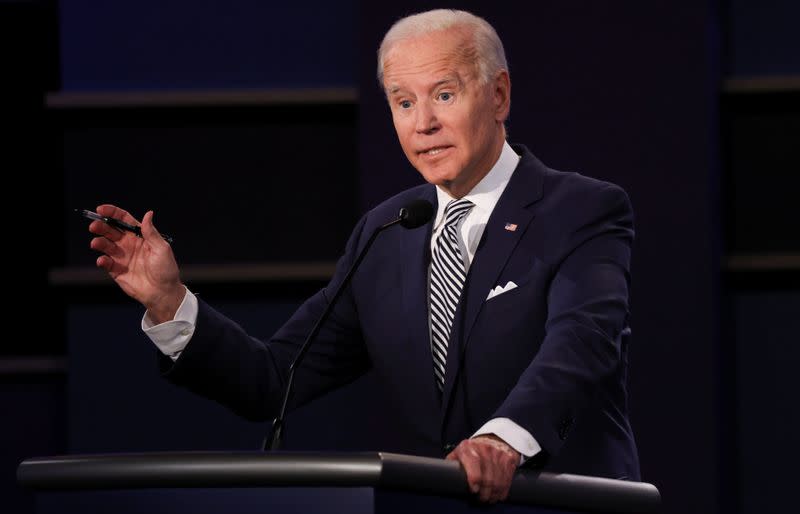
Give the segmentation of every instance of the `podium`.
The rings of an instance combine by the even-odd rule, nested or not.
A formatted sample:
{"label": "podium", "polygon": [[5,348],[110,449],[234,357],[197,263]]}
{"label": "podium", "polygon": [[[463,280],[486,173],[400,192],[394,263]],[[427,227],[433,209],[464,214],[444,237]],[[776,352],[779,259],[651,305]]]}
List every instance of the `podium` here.
{"label": "podium", "polygon": [[370,514],[375,513],[427,513],[494,512],[552,514],[578,512],[633,513],[645,514],[658,511],[660,503],[659,491],[651,484],[584,476],[520,470],[514,478],[508,500],[494,505],[480,504],[468,490],[464,472],[456,461],[388,453],[273,453],[182,452],[57,456],[26,459],[17,469],[18,484],[36,490],[37,512],[177,513],[187,511],[195,513],[289,513],[302,512]]}

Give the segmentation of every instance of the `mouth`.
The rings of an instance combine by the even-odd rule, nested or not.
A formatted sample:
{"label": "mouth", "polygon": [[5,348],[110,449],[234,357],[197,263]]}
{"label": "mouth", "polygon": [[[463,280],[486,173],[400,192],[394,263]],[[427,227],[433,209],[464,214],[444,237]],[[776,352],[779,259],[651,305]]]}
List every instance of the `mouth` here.
{"label": "mouth", "polygon": [[438,146],[430,147],[424,150],[418,151],[418,155],[431,157],[436,156],[447,150],[452,147],[448,145],[444,145],[442,146]]}

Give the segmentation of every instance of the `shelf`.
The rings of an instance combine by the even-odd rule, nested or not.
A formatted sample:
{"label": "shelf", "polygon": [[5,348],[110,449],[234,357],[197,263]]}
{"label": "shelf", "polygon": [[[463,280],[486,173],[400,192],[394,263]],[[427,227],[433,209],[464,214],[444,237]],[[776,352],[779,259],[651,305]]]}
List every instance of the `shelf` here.
{"label": "shelf", "polygon": [[784,253],[775,253],[771,254],[738,254],[727,256],[725,263],[725,269],[729,271],[796,271],[800,270],[800,254]]}
{"label": "shelf", "polygon": [[287,88],[283,89],[200,90],[132,91],[51,92],[46,94],[45,104],[48,109],[75,109],[163,107],[263,106],[278,105],[355,104],[358,99],[358,91],[354,88]]}
{"label": "shelf", "polygon": [[800,92],[800,76],[765,76],[761,77],[736,77],[728,78],[723,81],[722,89],[723,93],[732,94],[748,94],[771,93],[794,92]]}
{"label": "shelf", "polygon": [[[287,262],[283,263],[255,263],[220,265],[189,265],[181,267],[181,279],[191,284],[214,284],[266,282],[313,281],[325,281],[331,278],[335,269],[335,262]],[[48,274],[48,281],[53,286],[78,286],[110,285],[114,283],[106,273],[96,268],[88,267],[53,268]]]}
{"label": "shelf", "polygon": [[9,357],[0,357],[0,376],[43,374],[54,374],[65,373],[67,369],[67,361],[66,357],[60,356],[41,356]]}

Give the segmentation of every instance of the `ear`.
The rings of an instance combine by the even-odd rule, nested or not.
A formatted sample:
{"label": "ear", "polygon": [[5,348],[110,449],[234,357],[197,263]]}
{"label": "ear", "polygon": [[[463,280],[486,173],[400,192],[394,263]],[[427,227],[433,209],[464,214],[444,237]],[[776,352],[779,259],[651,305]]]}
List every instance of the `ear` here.
{"label": "ear", "polygon": [[501,70],[496,76],[492,84],[492,94],[495,111],[495,119],[502,123],[507,119],[510,111],[510,93],[511,87],[509,74],[507,70]]}

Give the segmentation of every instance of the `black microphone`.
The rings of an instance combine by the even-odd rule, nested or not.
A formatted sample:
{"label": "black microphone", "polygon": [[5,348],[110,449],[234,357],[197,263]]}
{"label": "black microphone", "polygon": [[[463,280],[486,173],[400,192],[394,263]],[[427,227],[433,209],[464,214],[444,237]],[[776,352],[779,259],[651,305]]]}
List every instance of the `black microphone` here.
{"label": "black microphone", "polygon": [[434,211],[431,203],[423,199],[418,199],[409,203],[400,210],[397,218],[383,225],[376,228],[350,268],[310,333],[301,347],[289,368],[287,382],[280,410],[273,422],[271,436],[263,440],[262,450],[275,450],[280,449],[286,409],[292,388],[295,371],[301,363],[311,344],[318,334],[322,326],[329,316],[341,295],[351,280],[356,270],[379,234],[384,230],[394,225],[398,224],[408,229],[418,228],[427,223],[433,217]]}
{"label": "black microphone", "polygon": [[411,202],[404,207],[400,209],[399,214],[400,223],[404,228],[411,229],[417,228],[427,223],[433,216],[434,212],[432,204],[426,200],[422,199],[418,199]]}

